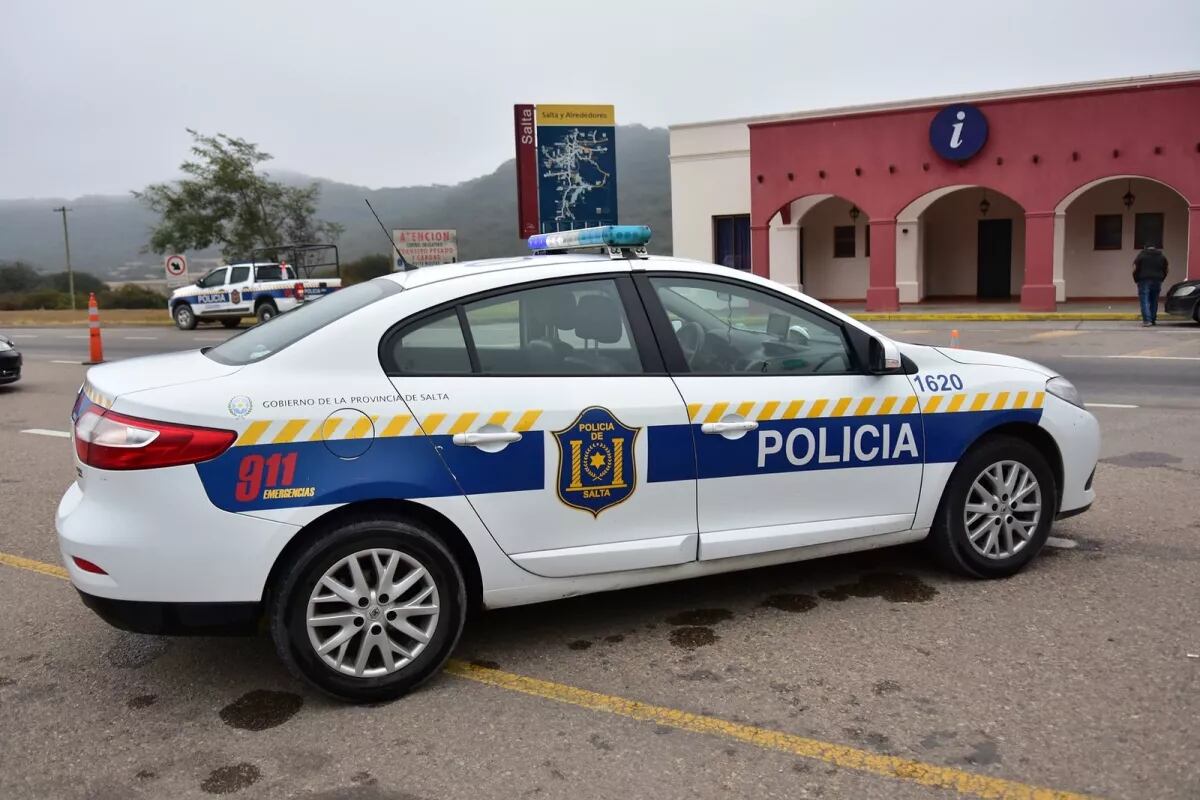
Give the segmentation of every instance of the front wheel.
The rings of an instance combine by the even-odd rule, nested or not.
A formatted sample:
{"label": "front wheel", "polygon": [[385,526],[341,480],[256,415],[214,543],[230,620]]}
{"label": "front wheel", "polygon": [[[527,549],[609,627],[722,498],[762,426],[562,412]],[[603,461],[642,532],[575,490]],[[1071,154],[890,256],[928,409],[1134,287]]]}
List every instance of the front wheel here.
{"label": "front wheel", "polygon": [[173,311],[172,315],[178,329],[183,330],[194,330],[197,326],[197,318],[191,307],[187,302],[177,304]]}
{"label": "front wheel", "polygon": [[963,456],[947,483],[928,542],[937,558],[947,567],[973,577],[998,578],[1013,575],[1031,561],[1045,544],[1057,506],[1057,492],[1054,475],[1043,455],[1027,441],[1007,436],[995,436],[974,446]]}
{"label": "front wheel", "polygon": [[353,519],[318,537],[289,563],[270,599],[268,609],[271,634],[280,657],[290,670],[317,688],[337,698],[352,702],[374,702],[394,699],[408,693],[436,673],[448,659],[462,631],[466,610],[465,582],[458,564],[445,546],[427,529],[398,518],[372,516]]}

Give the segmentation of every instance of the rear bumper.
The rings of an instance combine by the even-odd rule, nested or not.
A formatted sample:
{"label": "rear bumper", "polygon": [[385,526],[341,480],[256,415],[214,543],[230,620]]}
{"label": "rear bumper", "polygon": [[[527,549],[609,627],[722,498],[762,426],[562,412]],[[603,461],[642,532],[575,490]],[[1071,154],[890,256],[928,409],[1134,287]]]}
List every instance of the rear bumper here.
{"label": "rear bumper", "polygon": [[257,633],[261,609],[259,603],[175,603],[120,600],[93,595],[77,589],[84,604],[106,622],[116,628],[137,633],[163,635],[218,635],[243,636]]}

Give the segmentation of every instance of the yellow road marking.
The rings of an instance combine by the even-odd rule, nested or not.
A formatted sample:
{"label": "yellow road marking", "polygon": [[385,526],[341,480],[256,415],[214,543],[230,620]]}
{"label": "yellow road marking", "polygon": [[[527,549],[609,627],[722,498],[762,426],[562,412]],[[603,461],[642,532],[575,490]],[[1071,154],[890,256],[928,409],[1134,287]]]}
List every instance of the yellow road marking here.
{"label": "yellow road marking", "polygon": [[724,402],[720,402],[713,405],[704,421],[706,423],[719,422],[729,404]]}
{"label": "yellow road marking", "polygon": [[251,423],[243,433],[236,443],[239,446],[247,446],[256,444],[261,436],[265,433],[271,424],[270,420],[260,420]]}
{"label": "yellow road marking", "polygon": [[[453,659],[444,668],[448,674],[483,684],[578,707],[700,734],[740,741],[761,748],[819,761],[848,769],[930,787],[949,789],[963,795],[994,800],[1096,800],[1088,795],[1039,787],[1019,782],[893,756],[883,755],[847,746],[610,695],[472,664]],[[1,552],[0,564],[66,580],[69,576],[64,568]]]}
{"label": "yellow road marking", "polygon": [[807,415],[808,418],[815,418],[820,417],[829,401],[825,399],[818,399],[813,402]]}
{"label": "yellow road marking", "polygon": [[760,748],[824,762],[835,766],[930,787],[953,790],[963,795],[994,800],[1091,800],[1086,795],[1038,787],[1014,781],[888,755],[883,755],[851,747],[628,699],[467,663],[452,659],[445,669],[449,674],[488,685],[545,699],[694,733],[715,736],[750,744]]}
{"label": "yellow road marking", "polygon": [[884,399],[878,412],[879,415],[889,415],[897,402],[898,398],[895,396],[889,396]]}
{"label": "yellow road marking", "polygon": [[11,554],[0,552],[0,563],[12,567],[66,580],[68,579],[68,573],[63,567],[33,560]]}
{"label": "yellow road marking", "polygon": [[757,417],[758,420],[767,420],[771,419],[780,405],[780,401],[768,401],[760,412]]}
{"label": "yellow road marking", "polygon": [[402,414],[393,417],[385,427],[381,435],[383,437],[389,437],[398,436],[411,419],[410,415]]}
{"label": "yellow road marking", "polygon": [[294,419],[287,422],[281,430],[272,441],[273,444],[291,443],[299,434],[308,423],[308,419]]}
{"label": "yellow road marking", "polygon": [[975,397],[970,409],[972,411],[982,411],[989,397],[989,393],[978,393]]}
{"label": "yellow road marking", "polygon": [[522,414],[514,428],[516,432],[525,432],[531,429],[543,412],[540,410],[528,410]]}
{"label": "yellow road marking", "polygon": [[854,416],[863,416],[869,414],[876,398],[870,396],[866,396],[861,399],[854,412]]}
{"label": "yellow road marking", "polygon": [[787,406],[782,416],[783,419],[793,419],[797,417],[804,404],[805,400],[792,400]]}
{"label": "yellow road marking", "polygon": [[460,415],[451,427],[449,431],[451,435],[466,432],[478,416],[477,412],[468,412]]}

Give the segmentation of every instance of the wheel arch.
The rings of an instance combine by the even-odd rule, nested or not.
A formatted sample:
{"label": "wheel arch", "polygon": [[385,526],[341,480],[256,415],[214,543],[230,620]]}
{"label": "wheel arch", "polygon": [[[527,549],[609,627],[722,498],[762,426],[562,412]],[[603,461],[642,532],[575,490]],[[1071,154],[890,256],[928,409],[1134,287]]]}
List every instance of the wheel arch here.
{"label": "wheel arch", "polygon": [[275,301],[274,297],[270,295],[256,296],[253,308],[255,312],[263,305],[271,305],[278,309],[278,305]]}
{"label": "wheel arch", "polygon": [[1055,503],[1054,510],[1056,515],[1060,507],[1063,494],[1064,466],[1061,452],[1056,441],[1048,431],[1036,424],[1028,422],[1008,422],[989,429],[983,433],[964,450],[964,454],[988,439],[1005,436],[1022,440],[1033,446],[1047,461],[1054,476],[1055,484]]}
{"label": "wheel arch", "polygon": [[427,506],[412,501],[395,499],[375,499],[345,504],[329,511],[310,522],[294,535],[276,558],[264,584],[262,595],[263,602],[280,578],[282,570],[300,550],[345,519],[366,514],[376,514],[401,517],[418,522],[430,529],[449,549],[459,564],[465,580],[469,613],[481,607],[483,594],[481,570],[475,553],[466,537],[455,523],[443,514]]}

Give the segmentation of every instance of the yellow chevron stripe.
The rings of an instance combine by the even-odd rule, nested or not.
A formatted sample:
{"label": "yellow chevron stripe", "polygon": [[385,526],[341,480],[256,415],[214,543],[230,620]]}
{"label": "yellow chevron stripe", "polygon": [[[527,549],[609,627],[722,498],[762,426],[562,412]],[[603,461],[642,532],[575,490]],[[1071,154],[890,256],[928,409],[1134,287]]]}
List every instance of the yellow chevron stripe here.
{"label": "yellow chevron stripe", "polygon": [[460,415],[451,427],[449,431],[450,435],[466,432],[478,416],[478,412],[468,412]]}
{"label": "yellow chevron stripe", "polygon": [[931,395],[926,401],[923,409],[923,413],[936,413],[942,399],[942,395]]}
{"label": "yellow chevron stripe", "polygon": [[358,418],[346,435],[346,439],[356,439],[361,438],[372,431],[374,422],[378,419],[378,416],[362,417]]}
{"label": "yellow chevron stripe", "polygon": [[310,421],[307,419],[294,419],[288,421],[272,441],[273,444],[292,443]]}
{"label": "yellow chevron stripe", "polygon": [[946,410],[949,413],[951,413],[959,411],[968,396],[960,393],[953,396]]}
{"label": "yellow chevron stripe", "polygon": [[541,415],[542,410],[528,410],[523,413],[514,427],[515,432],[525,432],[531,429]]}
{"label": "yellow chevron stripe", "polygon": [[411,420],[411,416],[406,414],[403,414],[392,417],[385,427],[380,436],[385,437],[392,437],[400,435],[400,434]]}
{"label": "yellow chevron stripe", "polygon": [[875,402],[875,397],[868,396],[861,399],[853,414],[856,416],[864,416],[869,414]]}
{"label": "yellow chevron stripe", "polygon": [[251,423],[235,443],[239,446],[245,446],[257,444],[262,435],[266,432],[272,423],[272,420],[259,420]]}
{"label": "yellow chevron stripe", "polygon": [[497,411],[492,413],[488,419],[487,424],[500,427],[504,426],[511,412],[507,411]]}
{"label": "yellow chevron stripe", "polygon": [[736,414],[744,418],[749,418],[755,404],[754,402],[741,402],[736,409]]}
{"label": "yellow chevron stripe", "polygon": [[983,410],[989,397],[989,393],[980,393],[975,396],[975,398],[970,408],[971,411],[979,411]]}
{"label": "yellow chevron stripe", "polygon": [[1018,409],[1025,408],[1028,398],[1028,391],[1019,391],[1016,396],[1013,408]]}
{"label": "yellow chevron stripe", "polygon": [[421,426],[425,435],[433,435],[441,424],[445,419],[447,415],[444,413],[434,413],[426,417]]}
{"label": "yellow chevron stripe", "polygon": [[759,413],[757,417],[758,420],[767,420],[771,419],[780,405],[780,401],[768,401]]}
{"label": "yellow chevron stripe", "polygon": [[331,440],[344,419],[340,418],[330,417],[325,420],[321,425],[318,425],[316,430],[309,439],[311,441]]}
{"label": "yellow chevron stripe", "polygon": [[797,417],[804,404],[805,400],[794,400],[789,402],[782,416],[783,419],[793,419]]}
{"label": "yellow chevron stripe", "polygon": [[899,399],[895,396],[890,396],[883,399],[883,401],[878,412],[879,415],[889,415]]}
{"label": "yellow chevron stripe", "polygon": [[1045,393],[1040,391],[1034,394],[1034,398],[1032,408],[1043,408]]}
{"label": "yellow chevron stripe", "polygon": [[1004,391],[997,394],[997,397],[992,406],[992,410],[1002,410],[1005,406],[1011,393]]}
{"label": "yellow chevron stripe", "polygon": [[724,414],[728,406],[728,403],[721,402],[713,405],[713,406],[703,421],[707,423],[718,422]]}
{"label": "yellow chevron stripe", "polygon": [[689,422],[694,422],[703,407],[704,404],[694,403],[687,406]]}
{"label": "yellow chevron stripe", "polygon": [[830,416],[835,417],[839,417],[844,416],[853,399],[849,397],[842,397],[836,403]]}
{"label": "yellow chevron stripe", "polygon": [[909,414],[914,413],[917,409],[918,401],[916,396],[911,395],[906,398],[900,413],[903,414]]}
{"label": "yellow chevron stripe", "polygon": [[813,402],[807,415],[808,418],[813,418],[820,417],[828,403],[828,399],[818,399]]}

